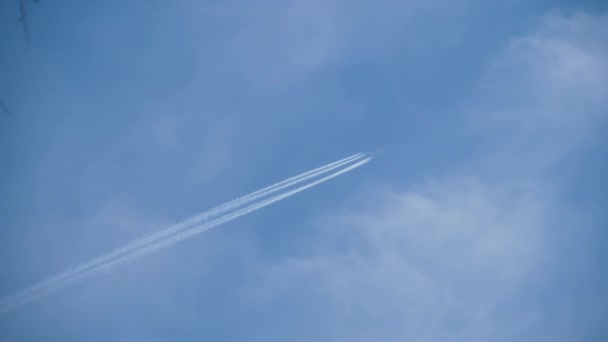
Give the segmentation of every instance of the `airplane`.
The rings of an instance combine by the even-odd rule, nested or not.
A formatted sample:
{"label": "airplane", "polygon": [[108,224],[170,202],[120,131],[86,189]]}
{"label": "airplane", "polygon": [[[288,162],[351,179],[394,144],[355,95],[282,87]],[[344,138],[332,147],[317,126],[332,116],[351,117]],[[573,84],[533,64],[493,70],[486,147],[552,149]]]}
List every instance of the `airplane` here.
{"label": "airplane", "polygon": [[385,146],[381,147],[373,147],[371,152],[368,152],[374,155],[379,155],[377,156],[383,155],[384,151],[387,150],[388,146]]}

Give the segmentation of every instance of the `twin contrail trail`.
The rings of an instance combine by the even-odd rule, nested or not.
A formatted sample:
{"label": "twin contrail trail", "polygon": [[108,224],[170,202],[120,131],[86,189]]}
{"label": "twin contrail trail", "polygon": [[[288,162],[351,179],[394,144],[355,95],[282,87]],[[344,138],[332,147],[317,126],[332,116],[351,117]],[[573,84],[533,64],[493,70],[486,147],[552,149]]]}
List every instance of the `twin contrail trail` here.
{"label": "twin contrail trail", "polygon": [[337,168],[358,159],[362,158],[365,154],[360,153],[343,159],[300,174],[233,200],[201,213],[195,215],[187,219],[160,231],[132,242],[94,259],[53,277],[33,286],[23,290],[23,292],[33,293],[41,288],[46,288],[78,274],[79,273],[105,263],[115,258],[138,249],[154,241],[164,238],[193,225],[199,224],[204,221],[228,212],[262,197],[268,196],[276,192]]}
{"label": "twin contrail trail", "polygon": [[[158,232],[152,234],[121,247],[92,260],[4,298],[0,302],[0,314],[33,301],[67,286],[74,284],[97,274],[109,271],[120,264],[128,262],[198,234],[209,229],[227,222],[286,198],[343,174],[365,164],[373,158],[373,153],[360,153],[300,174],[251,193],[201,213]],[[326,176],[310,182],[293,189],[278,193],[282,190],[293,187],[298,184],[326,174],[341,167],[343,168]],[[274,195],[266,199],[262,198]]]}

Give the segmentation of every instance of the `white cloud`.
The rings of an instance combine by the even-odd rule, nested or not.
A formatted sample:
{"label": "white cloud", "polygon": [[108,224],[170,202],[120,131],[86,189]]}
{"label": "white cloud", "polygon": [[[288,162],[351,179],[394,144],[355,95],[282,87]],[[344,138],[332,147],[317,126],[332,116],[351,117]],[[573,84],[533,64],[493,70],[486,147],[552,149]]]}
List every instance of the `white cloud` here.
{"label": "white cloud", "polygon": [[497,143],[491,147],[496,148],[494,161],[508,157],[507,162],[511,164],[517,163],[510,156],[529,165],[527,169],[536,167],[540,173],[578,149],[604,125],[608,115],[608,41],[604,38],[608,32],[608,16],[595,16],[580,14],[567,16],[552,14],[543,18],[542,25],[537,32],[513,41],[508,48],[489,68],[481,85],[481,92],[477,102],[470,106],[473,113],[472,122],[477,130],[486,131]]}
{"label": "white cloud", "polygon": [[[362,194],[356,208],[323,220],[318,240],[326,242],[314,248],[309,256],[292,258],[263,268],[261,282],[247,291],[246,298],[252,302],[294,301],[300,295],[319,300],[307,319],[325,322],[323,331],[310,332],[312,337],[328,340],[372,341],[397,341],[580,340],[594,327],[585,327],[588,311],[579,311],[579,320],[561,324],[564,317],[572,317],[572,312],[549,313],[538,296],[545,288],[554,288],[548,277],[557,268],[560,256],[553,235],[569,234],[567,215],[576,209],[566,207],[555,194],[555,186],[538,178],[564,160],[604,123],[608,88],[606,31],[608,23],[607,17],[550,15],[544,19],[538,31],[513,42],[491,67],[481,86],[480,101],[469,107],[478,109],[471,119],[481,142],[490,141],[488,151],[473,175],[448,175],[406,191],[386,187]],[[568,259],[587,251],[580,247],[569,251]],[[589,227],[578,225],[577,229],[583,231]],[[506,167],[509,171],[493,172]],[[550,298],[561,303],[562,298]]]}
{"label": "white cloud", "polygon": [[305,292],[322,297],[330,309],[321,313],[322,319],[330,321],[328,334],[339,340],[371,340],[373,336],[380,340],[477,340],[496,339],[506,333],[513,336],[535,316],[533,311],[504,314],[511,316],[510,327],[500,326],[505,322],[494,322],[504,302],[527,281],[527,277],[538,269],[543,254],[541,238],[545,208],[535,194],[529,193],[514,196],[497,193],[489,186],[473,179],[447,180],[422,187],[419,191],[407,192],[381,190],[366,197],[368,202],[377,204],[324,222],[323,227],[327,234],[318,238],[331,244],[318,249],[313,256],[288,260],[271,268],[266,275],[266,283],[255,294],[268,300],[278,296],[282,299]]}
{"label": "white cloud", "polygon": [[[337,66],[343,66],[371,55],[383,54],[392,49],[401,49],[406,45],[411,53],[430,52],[437,53],[439,48],[426,37],[421,37],[420,21],[411,20],[417,16],[425,16],[432,24],[425,21],[422,30],[435,35],[436,24],[443,24],[442,19],[452,20],[466,12],[466,6],[444,1],[382,1],[374,4],[363,1],[323,0],[288,0],[290,1],[256,3],[235,1],[201,5],[191,25],[195,27],[202,25],[201,17],[219,20],[228,27],[222,34],[223,40],[209,53],[207,45],[201,44],[202,61],[198,68],[209,69],[210,56],[218,53],[221,59],[214,67],[222,69],[226,73],[236,73],[259,90],[280,89],[292,83],[308,79]],[[449,42],[459,36],[461,29],[455,29],[441,35],[447,35]],[[413,26],[419,30],[414,32]]]}
{"label": "white cloud", "polygon": [[[222,35],[223,39],[212,53],[217,54],[223,58],[217,61],[223,69],[227,63],[231,73],[235,71],[245,80],[260,88],[273,87],[281,87],[287,82],[299,79],[331,63],[340,55],[360,13],[358,4],[349,8],[338,1],[287,1],[283,2],[253,3],[235,2],[201,6],[193,26],[200,26],[200,17],[219,19],[228,27]],[[208,69],[209,53],[202,53],[206,62],[200,68]]]}

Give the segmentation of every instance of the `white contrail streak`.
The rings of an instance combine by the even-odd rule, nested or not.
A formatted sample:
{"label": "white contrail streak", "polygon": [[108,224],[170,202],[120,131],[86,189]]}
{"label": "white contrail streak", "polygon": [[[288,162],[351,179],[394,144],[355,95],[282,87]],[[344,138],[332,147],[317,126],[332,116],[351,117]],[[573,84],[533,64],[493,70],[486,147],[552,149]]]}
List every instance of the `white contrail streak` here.
{"label": "white contrail streak", "polygon": [[156,240],[171,235],[184,228],[194,224],[198,224],[207,219],[218,216],[239,207],[258,199],[272,194],[284,189],[318,176],[362,158],[367,154],[360,153],[298,175],[274,184],[223,204],[189,218],[166,229],[153,234],[132,243],[116,251],[118,253],[137,248]]}
{"label": "white contrail streak", "polygon": [[225,213],[252,202],[257,199],[264,197],[312,178],[316,177],[359,159],[367,154],[359,153],[354,155],[328,164],[292,177],[220,205],[209,210],[205,211],[173,225],[163,230],[156,232],[127,244],[101,256],[73,268],[32,286],[21,291],[21,293],[34,293],[39,289],[49,287],[64,280],[102,264],[120,256],[138,249],[148,244],[176,233],[179,231]]}
{"label": "white contrail streak", "polygon": [[[343,165],[359,159],[364,156],[369,156],[367,158],[322,178],[292,190],[287,191],[264,200],[260,201],[238,210],[230,212],[204,223],[191,219],[184,221],[200,223],[198,225],[180,232],[175,231],[168,235],[158,235],[172,228],[159,232],[156,240],[145,238],[136,242],[145,240],[150,242],[131,249],[122,248],[117,250],[129,252],[114,253],[111,258],[106,257],[108,254],[83,265],[89,265],[85,268],[81,267],[63,273],[39,284],[25,289],[3,299],[0,303],[0,314],[35,300],[70,285],[88,278],[96,274],[108,271],[120,264],[129,262],[137,258],[151,253],[198,234],[213,227],[217,226],[264,207],[324,182],[356,168],[370,161],[372,157],[367,154],[359,154],[299,175],[278,183],[215,208],[227,207],[223,212],[235,209],[258,198],[271,194],[288,186],[292,186],[307,179],[320,175]],[[228,203],[237,203],[229,207]],[[106,262],[96,261],[102,259]]]}

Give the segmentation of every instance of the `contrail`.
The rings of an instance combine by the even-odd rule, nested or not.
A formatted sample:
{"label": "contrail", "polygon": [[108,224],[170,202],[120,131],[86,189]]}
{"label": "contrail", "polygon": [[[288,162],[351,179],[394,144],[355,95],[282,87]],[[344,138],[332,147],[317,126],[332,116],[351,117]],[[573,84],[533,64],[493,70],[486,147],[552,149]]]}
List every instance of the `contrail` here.
{"label": "contrail", "polygon": [[194,224],[198,224],[202,221],[220,215],[258,199],[270,195],[279,191],[323,174],[359,159],[363,158],[366,154],[360,153],[300,174],[238,198],[191,217],[173,226],[136,241],[116,251],[116,253],[124,252],[141,246],[164,237],[171,235],[180,230],[186,227]]}
{"label": "contrail", "polygon": [[42,288],[50,287],[82,272],[86,271],[120,256],[138,249],[150,243],[171,235],[190,226],[202,223],[206,220],[220,215],[252,202],[257,199],[264,197],[312,178],[316,177],[366,156],[367,152],[353,155],[292,177],[220,205],[204,212],[200,213],[160,231],[156,232],[127,244],[101,256],[25,289],[20,293],[33,293]]}
{"label": "contrail", "polygon": [[[359,167],[371,160],[372,156],[368,154],[359,154],[328,165],[341,165],[359,159],[363,156],[369,157],[347,167],[322,178],[307,184],[242,208],[180,232],[175,233],[165,238],[133,250],[104,263],[85,263],[91,267],[81,269],[79,272],[69,271],[63,273],[39,284],[25,289],[7,297],[0,301],[0,314],[45,296],[65,287],[91,277],[96,274],[106,272],[120,264],[129,262],[137,258],[151,253],[198,234],[211,228],[222,224],[286,198]],[[265,191],[275,186],[289,184],[293,185],[304,180],[291,183],[287,181],[302,179],[322,169],[326,170],[320,174],[327,173],[328,166],[324,166],[284,181],[242,197],[242,198]],[[337,168],[332,166],[329,170]],[[237,200],[226,203],[231,203]]]}

